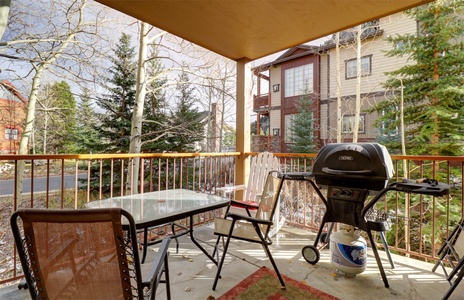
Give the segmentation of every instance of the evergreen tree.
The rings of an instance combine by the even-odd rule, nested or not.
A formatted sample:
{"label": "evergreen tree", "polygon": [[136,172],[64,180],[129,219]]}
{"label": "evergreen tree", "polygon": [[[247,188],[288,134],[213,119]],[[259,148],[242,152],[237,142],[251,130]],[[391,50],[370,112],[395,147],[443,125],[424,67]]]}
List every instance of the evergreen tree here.
{"label": "evergreen tree", "polygon": [[[403,86],[404,92],[404,119],[407,130],[405,134],[408,142],[406,146],[410,154],[457,155],[462,154],[463,127],[464,115],[463,97],[464,45],[462,38],[464,34],[464,0],[440,0],[408,11],[405,13],[418,21],[418,34],[407,34],[388,37],[388,41],[395,47],[386,53],[388,57],[407,56],[411,63],[403,66],[396,70],[388,73],[389,77],[384,86],[399,91]],[[395,131],[399,123],[391,121],[400,119],[398,108],[400,96],[396,101],[383,101],[373,108],[381,115],[377,123],[378,128],[383,121],[390,121],[390,129]]]}
{"label": "evergreen tree", "polygon": [[36,131],[36,143],[41,146],[38,148],[44,153],[76,153],[77,149],[75,139],[76,121],[75,123],[76,106],[76,102],[70,88],[70,85],[64,81],[45,85],[40,96],[39,104],[40,106],[36,113],[35,127]]}
{"label": "evergreen tree", "polygon": [[[96,98],[96,104],[104,111],[96,116],[98,120],[94,126],[100,143],[95,145],[95,150],[100,153],[118,153],[116,152],[128,153],[130,142],[132,114],[135,101],[136,87],[136,64],[134,60],[135,54],[134,47],[131,46],[131,39],[130,35],[123,33],[119,39],[119,43],[114,51],[115,57],[110,59],[113,64],[108,70],[110,77],[106,78],[108,94]],[[102,180],[101,186],[106,193],[111,185],[116,189],[124,184],[120,175],[122,171],[123,163],[119,161],[115,164],[110,166],[108,161],[104,162],[102,173],[97,166],[93,166],[91,172],[91,185],[95,190],[99,188],[100,184],[100,176]]]}
{"label": "evergreen tree", "polygon": [[115,57],[111,59],[113,66],[108,70],[111,75],[107,80],[108,84],[106,88],[109,93],[97,98],[96,104],[105,112],[99,115],[99,122],[95,127],[99,134],[101,141],[101,146],[98,151],[107,153],[124,152],[128,152],[131,126],[131,120],[135,97],[135,86],[136,80],[135,71],[136,65],[134,60],[135,54],[134,47],[131,46],[131,39],[130,35],[123,33],[114,51]]}
{"label": "evergreen tree", "polygon": [[77,153],[77,145],[75,140],[76,128],[76,122],[75,118],[76,114],[76,101],[71,91],[70,85],[66,81],[62,81],[53,85],[53,89],[58,98],[58,104],[61,109],[60,114],[61,118],[59,118],[58,123],[60,130],[56,133],[58,133],[58,141],[56,144],[57,153]]}
{"label": "evergreen tree", "polygon": [[100,141],[98,138],[95,128],[97,121],[96,115],[94,111],[90,96],[90,91],[87,89],[85,89],[81,97],[81,101],[78,105],[76,117],[77,128],[76,129],[76,139],[78,147],[77,149],[77,153],[91,153],[96,148]]}
{"label": "evergreen tree", "polygon": [[298,113],[294,115],[293,124],[290,129],[293,133],[293,139],[294,143],[290,145],[291,150],[295,153],[311,153],[316,152],[316,146],[314,143],[314,126],[315,122],[313,112],[313,108],[312,106],[313,102],[307,90],[305,92],[300,98],[296,106]]}
{"label": "evergreen tree", "polygon": [[195,105],[198,101],[194,94],[194,89],[191,84],[188,74],[183,71],[179,76],[178,82],[176,87],[177,97],[177,101],[176,106],[171,116],[171,121],[173,132],[167,139],[167,144],[169,145],[170,151],[185,152],[192,152],[196,150],[196,143],[204,140],[205,136],[204,129],[205,123],[202,119],[203,113],[199,111]]}
{"label": "evergreen tree", "polygon": [[169,124],[168,120],[169,116],[169,112],[167,108],[166,98],[164,88],[167,82],[166,76],[163,76],[164,71],[164,67],[158,58],[158,51],[156,45],[153,45],[151,49],[151,55],[152,59],[148,62],[147,73],[149,78],[152,78],[151,83],[149,84],[145,101],[144,116],[142,139],[142,151],[147,152],[162,152],[168,149],[164,138],[160,138],[166,131]]}

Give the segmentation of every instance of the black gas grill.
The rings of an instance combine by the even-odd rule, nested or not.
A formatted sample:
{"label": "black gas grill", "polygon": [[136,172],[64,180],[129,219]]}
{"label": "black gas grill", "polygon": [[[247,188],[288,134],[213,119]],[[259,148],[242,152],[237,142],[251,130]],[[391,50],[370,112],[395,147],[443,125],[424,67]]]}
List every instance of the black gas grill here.
{"label": "black gas grill", "polygon": [[[430,179],[414,180],[404,180],[400,182],[389,182],[393,175],[393,164],[386,148],[378,143],[343,143],[339,144],[329,144],[320,149],[314,163],[312,172],[304,173],[295,172],[282,174],[285,180],[306,180],[311,184],[327,208],[313,245],[305,246],[303,250],[303,256],[309,263],[314,264],[319,260],[319,251],[317,246],[321,237],[327,243],[334,223],[344,223],[367,232],[385,287],[389,286],[372,234],[372,230],[382,232],[381,236],[393,268],[394,264],[389,254],[385,239],[384,232],[389,229],[389,222],[388,217],[373,210],[374,204],[386,193],[393,190],[402,192],[441,196],[449,194],[450,186]],[[332,223],[328,234],[322,233],[325,223]],[[367,195],[373,195],[372,199],[366,203]],[[323,196],[322,189],[327,190],[327,196]]]}
{"label": "black gas grill", "polygon": [[322,148],[319,152],[315,160],[312,173],[316,182],[319,186],[340,186],[348,188],[355,188],[366,189],[370,191],[379,191],[385,188],[393,174],[393,166],[390,157],[386,148],[378,144],[372,143],[365,143],[363,144],[330,144]]}

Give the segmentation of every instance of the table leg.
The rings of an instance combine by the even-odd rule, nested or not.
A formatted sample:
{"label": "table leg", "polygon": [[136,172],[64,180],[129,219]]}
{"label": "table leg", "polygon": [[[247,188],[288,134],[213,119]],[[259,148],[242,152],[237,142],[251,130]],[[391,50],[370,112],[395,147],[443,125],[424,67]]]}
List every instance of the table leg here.
{"label": "table leg", "polygon": [[193,229],[194,225],[193,216],[190,216],[190,229],[189,227],[190,237],[191,241],[205,254],[217,267],[218,263],[217,260],[215,260],[213,256],[212,256],[198,243],[194,237],[193,233]]}
{"label": "table leg", "polygon": [[145,261],[147,252],[148,244],[148,228],[144,228],[144,233],[142,249],[143,249],[143,253],[141,263],[142,265]]}

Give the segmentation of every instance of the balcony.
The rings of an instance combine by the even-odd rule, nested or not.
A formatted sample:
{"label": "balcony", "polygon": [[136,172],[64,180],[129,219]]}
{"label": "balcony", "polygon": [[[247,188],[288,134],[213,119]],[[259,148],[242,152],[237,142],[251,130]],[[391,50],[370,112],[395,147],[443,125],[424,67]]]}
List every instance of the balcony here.
{"label": "balcony", "polygon": [[254,96],[253,99],[253,112],[258,113],[263,113],[268,112],[270,111],[269,100],[269,94],[265,93],[267,94],[262,94]]}
{"label": "balcony", "polygon": [[[392,156],[396,171],[394,180],[402,178],[405,170],[409,178],[435,178],[452,186],[451,195],[444,197],[412,196],[408,198],[400,194],[394,194],[379,203],[379,208],[387,209],[392,218],[393,229],[388,232],[389,248],[395,253],[394,260],[397,266],[392,271],[388,266],[387,259],[383,261],[390,284],[390,289],[384,288],[377,266],[369,248],[367,270],[353,279],[337,273],[330,263],[328,249],[322,252],[320,261],[314,266],[307,263],[301,256],[302,247],[311,244],[323,214],[323,208],[311,188],[296,182],[288,182],[283,197],[281,211],[286,218],[286,226],[275,237],[271,249],[282,273],[299,281],[304,280],[311,286],[343,299],[384,298],[440,299],[449,286],[441,272],[432,273],[431,269],[441,244],[454,225],[463,215],[463,196],[462,181],[464,157],[414,157]],[[0,230],[1,247],[0,256],[1,265],[0,284],[13,285],[2,289],[0,293],[6,293],[2,299],[23,299],[28,297],[23,291],[18,291],[15,285],[21,276],[20,264],[12,246],[12,239],[8,223],[11,212],[22,207],[79,208],[86,202],[118,195],[175,188],[186,188],[214,194],[216,187],[232,184],[235,178],[234,169],[239,153],[186,154],[96,155],[2,156],[2,173],[2,179],[12,180],[0,186],[2,219]],[[210,294],[217,298],[261,266],[270,266],[260,246],[235,242],[216,291],[211,290],[216,268],[187,238],[182,238],[179,254],[172,248],[170,262],[173,300],[186,296],[192,299],[206,299]],[[278,154],[284,171],[310,171],[314,154]],[[209,215],[204,215],[196,233],[211,251],[214,239],[210,225],[212,220]],[[15,170],[21,160],[26,161],[26,177],[22,194],[15,188],[8,192],[7,187],[14,187],[17,179]],[[135,185],[127,182],[127,178],[134,173],[133,158],[140,158],[140,178],[144,179]],[[453,295],[456,300],[464,291],[462,284]],[[162,286],[159,292],[162,299],[164,295]]]}
{"label": "balcony", "polygon": [[[392,255],[396,265],[396,269],[390,269],[386,257],[380,252],[391,288],[385,289],[372,253],[368,249],[367,267],[364,272],[354,277],[348,277],[337,272],[331,264],[329,250],[322,250],[321,259],[316,265],[309,265],[301,256],[301,248],[311,242],[315,236],[306,230],[292,227],[283,227],[275,237],[271,250],[281,273],[298,281],[303,281],[311,286],[341,299],[440,299],[449,287],[441,272],[431,273],[432,264],[398,255]],[[188,238],[181,237],[180,242],[179,254],[176,254],[175,245],[171,246],[169,261],[172,299],[206,299],[210,296],[217,298],[226,292],[245,278],[263,266],[273,269],[261,247],[250,243],[236,242],[231,243],[229,254],[216,290],[211,289],[215,274],[217,268],[193,244]],[[14,300],[28,299],[29,295],[26,290],[18,290],[15,285],[0,289],[0,298]],[[211,227],[203,226],[195,232],[197,237],[208,250],[212,250],[215,240]],[[464,286],[460,285],[450,299],[461,299],[464,292]],[[166,299],[164,284],[159,286],[156,299]],[[153,256],[155,251],[150,251],[149,255]]]}

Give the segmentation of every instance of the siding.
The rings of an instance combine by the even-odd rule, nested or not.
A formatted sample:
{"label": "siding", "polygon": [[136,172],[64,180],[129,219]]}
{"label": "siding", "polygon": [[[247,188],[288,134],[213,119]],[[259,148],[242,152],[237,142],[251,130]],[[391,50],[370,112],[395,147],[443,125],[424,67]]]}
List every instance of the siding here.
{"label": "siding", "polygon": [[[416,22],[400,13],[380,19],[380,27],[383,31],[383,35],[371,39],[363,43],[361,50],[361,56],[372,55],[371,66],[371,75],[362,77],[361,80],[361,94],[383,91],[382,83],[387,79],[385,72],[394,70],[407,63],[407,57],[402,57],[398,58],[394,57],[386,57],[384,51],[392,47],[385,39],[385,36],[408,33],[414,33],[416,30]],[[355,95],[356,91],[356,78],[346,79],[345,61],[356,58],[356,44],[342,46],[340,50],[341,68],[341,84],[342,96],[346,96]],[[336,97],[336,78],[335,49],[332,49],[329,54],[330,56],[330,82],[328,83],[330,87],[330,98]]]}
{"label": "siding", "polygon": [[328,105],[324,104],[320,106],[320,138],[324,140],[328,139],[329,134],[328,130],[329,126]]}
{"label": "siding", "polygon": [[[281,124],[280,108],[281,106],[281,94],[283,90],[282,88],[281,73],[281,69],[280,65],[275,67],[271,67],[269,72],[270,76],[270,88],[271,100],[270,123],[270,129],[271,135],[274,128],[281,128],[280,124]],[[280,88],[279,92],[272,92],[272,86],[275,84],[280,84]],[[282,131],[280,134],[282,135]]]}
{"label": "siding", "polygon": [[328,55],[321,55],[320,62],[320,99],[323,100],[327,99],[328,97],[329,82],[328,80],[329,72],[329,68],[328,64],[330,63]]}
{"label": "siding", "polygon": [[[385,39],[388,35],[411,33],[416,33],[416,22],[401,13],[380,19],[380,29],[383,30],[383,35],[378,37],[373,38],[364,43],[361,56],[371,55],[371,75],[367,76],[361,78],[361,99],[362,103],[361,110],[366,110],[380,101],[384,101],[384,89],[382,85],[387,79],[385,72],[394,70],[408,63],[406,57],[386,57],[384,51],[392,47]],[[342,114],[346,116],[355,114],[356,78],[348,79],[345,78],[345,61],[356,58],[356,45],[342,47],[340,50],[341,64],[341,74]],[[336,80],[335,49],[331,49],[328,59],[330,60],[329,81],[328,83],[330,100],[327,107],[329,119],[326,142],[336,142],[336,99],[337,95]],[[366,141],[374,139],[378,136],[378,130],[374,127],[374,123],[378,117],[376,113],[365,115],[365,131],[358,134],[358,141]],[[352,134],[344,133],[341,138],[348,140],[352,140]]]}

